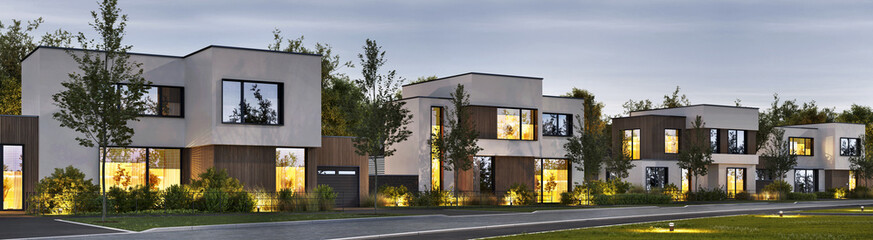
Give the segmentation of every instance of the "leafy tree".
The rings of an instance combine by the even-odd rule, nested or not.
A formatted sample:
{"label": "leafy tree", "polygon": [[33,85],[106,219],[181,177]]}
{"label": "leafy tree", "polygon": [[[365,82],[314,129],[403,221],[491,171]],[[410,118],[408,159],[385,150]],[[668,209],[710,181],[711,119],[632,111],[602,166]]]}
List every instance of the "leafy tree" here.
{"label": "leafy tree", "polygon": [[764,148],[761,157],[764,161],[764,167],[772,172],[770,173],[775,175],[779,180],[783,180],[787,172],[794,168],[797,164],[797,156],[791,153],[790,148],[790,142],[785,136],[785,130],[778,128],[773,129],[768,141],[769,141]]}
{"label": "leafy tree", "polygon": [[[81,54],[69,51],[70,56],[78,63],[80,72],[69,73],[69,80],[61,84],[66,89],[51,96],[60,111],[53,113],[53,118],[60,122],[60,126],[69,128],[84,135],[76,138],[80,145],[87,147],[99,146],[102,152],[101,167],[102,190],[104,197],[106,188],[105,179],[105,165],[107,153],[107,146],[115,146],[124,147],[129,145],[134,132],[127,124],[131,121],[138,121],[140,112],[145,110],[147,103],[141,99],[146,90],[145,85],[150,84],[142,76],[141,64],[130,61],[127,52],[132,46],[122,44],[128,15],[120,15],[120,10],[117,6],[117,0],[105,0],[99,4],[99,12],[91,11],[94,22],[90,24],[101,37],[102,43],[92,45],[93,40],[89,40],[80,32],[77,38],[85,51]],[[106,209],[105,196],[103,202],[103,218],[105,221]],[[116,83],[126,83],[125,87],[116,87]]]}
{"label": "leafy tree", "polygon": [[343,62],[340,60],[340,56],[333,53],[332,48],[329,44],[316,43],[315,48],[313,49],[306,48],[303,42],[305,37],[301,36],[296,39],[284,39],[281,34],[280,30],[276,29],[273,31],[274,43],[268,45],[268,49],[276,51],[295,52],[313,54],[319,54],[322,56],[321,63],[322,67],[321,77],[322,95],[321,93],[322,111],[322,135],[335,136],[352,136],[351,130],[354,125],[358,124],[359,120],[356,116],[356,112],[360,107],[364,97],[360,88],[346,75],[338,71],[345,67],[353,68],[354,66],[351,61]]}
{"label": "leafy tree", "polygon": [[770,108],[763,112],[759,113],[759,131],[757,135],[757,149],[760,150],[768,140],[772,133],[774,128],[778,126],[806,124],[827,123],[834,122],[836,118],[836,114],[834,109],[822,108],[821,110],[814,101],[798,104],[797,100],[787,100],[780,103],[781,99],[779,98],[778,94],[774,94],[774,100],[771,104]]}
{"label": "leafy tree", "polygon": [[[379,71],[386,61],[384,58],[385,54],[374,40],[367,39],[363,48],[364,52],[358,55],[361,62],[363,79],[359,79],[355,81],[365,98],[361,108],[358,112],[359,123],[352,128],[354,145],[357,154],[369,157],[376,167],[378,167],[377,161],[378,157],[390,157],[396,150],[391,147],[396,143],[407,140],[411,133],[406,126],[411,122],[412,116],[409,110],[404,107],[405,102],[399,101],[399,97],[396,93],[400,84],[404,79],[396,77],[396,72],[392,70],[383,75]],[[378,174],[375,175],[374,182],[378,187]],[[374,169],[377,174],[379,169]],[[378,200],[378,195],[373,197]]]}
{"label": "leafy tree", "polygon": [[[861,146],[860,152],[860,156],[852,156],[849,158],[850,168],[854,173],[856,179],[864,179],[864,185],[866,188],[868,183],[867,180],[873,177],[873,149],[866,146]],[[863,136],[858,136],[861,138],[862,142],[866,142],[867,137],[862,135]]]}
{"label": "leafy tree", "polygon": [[272,102],[268,99],[264,98],[257,84],[252,84],[251,90],[257,102],[257,106],[253,107],[250,103],[246,102],[244,98],[238,107],[233,109],[230,117],[230,121],[235,122],[243,121],[240,122],[251,123],[274,124],[278,123],[278,114],[276,110],[272,108]]}
{"label": "leafy tree", "polygon": [[620,149],[614,149],[610,152],[611,156],[607,158],[604,164],[605,169],[610,173],[621,179],[627,178],[629,175],[629,170],[636,166],[632,162],[631,154],[628,150],[628,148],[625,144],[625,138],[623,134],[619,134]]}
{"label": "leafy tree", "polygon": [[652,103],[651,101],[647,99],[645,100],[641,100],[637,101],[630,99],[622,105],[624,109],[624,114],[628,116],[631,112],[638,111],[650,110],[654,108]]}
{"label": "leafy tree", "polygon": [[679,95],[680,88],[681,87],[677,86],[673,93],[669,95],[664,95],[662,104],[658,106],[654,106],[651,100],[646,99],[637,101],[631,99],[626,102],[622,105],[625,110],[623,114],[627,115],[631,112],[637,111],[650,110],[656,108],[672,108],[686,106],[690,105],[690,102],[684,94]]}
{"label": "leafy tree", "polygon": [[435,151],[443,154],[438,154],[445,166],[447,170],[455,172],[454,177],[455,187],[454,189],[457,196],[460,171],[466,171],[471,170],[474,156],[483,149],[477,145],[479,132],[475,130],[476,124],[471,119],[469,93],[466,92],[463,85],[458,84],[454,93],[450,93],[451,97],[452,106],[447,117],[445,137],[432,133],[431,142],[435,147]]}
{"label": "leafy tree", "polygon": [[683,138],[687,140],[686,148],[679,152],[678,166],[683,169],[687,169],[694,178],[697,183],[700,176],[704,176],[708,174],[708,167],[713,163],[712,154],[712,150],[705,127],[705,122],[703,122],[701,116],[696,116],[691,129],[684,131]]}
{"label": "leafy tree", "polygon": [[[845,110],[837,116],[836,121],[839,122],[852,123],[856,123],[865,124],[865,136],[873,136],[873,110],[871,107],[854,104],[847,110]],[[865,147],[869,149],[873,149],[873,138],[866,138],[866,141],[864,141]]]}
{"label": "leafy tree", "polygon": [[679,107],[686,106],[690,105],[690,102],[683,93],[680,97],[679,92],[680,88],[678,85],[675,90],[672,94],[673,95],[665,95],[664,98],[663,102],[661,106],[663,108],[674,108]]}
{"label": "leafy tree", "polygon": [[586,180],[597,180],[599,172],[605,159],[609,158],[611,135],[609,130],[607,121],[602,118],[602,111],[604,104],[595,100],[594,94],[584,89],[573,88],[569,93],[562,95],[569,97],[579,98],[583,99],[583,117],[576,115],[577,123],[582,127],[577,131],[578,135],[571,136],[563,146],[567,153],[565,157],[576,165],[578,170],[584,171]]}
{"label": "leafy tree", "polygon": [[32,21],[27,21],[25,25],[19,20],[12,20],[12,24],[5,25],[0,21],[0,114],[13,115],[21,115],[21,68],[20,61],[29,53],[35,49],[38,45],[62,47],[69,47],[73,36],[69,32],[58,29],[53,33],[46,33],[38,43],[30,33],[37,30],[43,22],[42,17]]}
{"label": "leafy tree", "polygon": [[438,77],[434,75],[430,76],[425,76],[419,77],[415,80],[410,83],[411,84],[419,83],[424,82],[430,81],[433,80],[438,79]]}

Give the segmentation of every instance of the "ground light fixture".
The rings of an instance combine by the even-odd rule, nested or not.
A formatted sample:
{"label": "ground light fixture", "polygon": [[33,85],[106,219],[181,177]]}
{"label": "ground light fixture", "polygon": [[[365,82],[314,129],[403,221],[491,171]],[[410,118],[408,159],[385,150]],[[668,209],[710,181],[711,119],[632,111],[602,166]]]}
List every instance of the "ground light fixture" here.
{"label": "ground light fixture", "polygon": [[674,231],[674,224],[675,223],[671,222],[669,224],[669,231],[672,232]]}
{"label": "ground light fixture", "polygon": [[864,206],[859,207],[861,208],[861,212],[865,211],[864,210]]}
{"label": "ground light fixture", "polygon": [[783,217],[783,211],[779,211],[779,217]]}

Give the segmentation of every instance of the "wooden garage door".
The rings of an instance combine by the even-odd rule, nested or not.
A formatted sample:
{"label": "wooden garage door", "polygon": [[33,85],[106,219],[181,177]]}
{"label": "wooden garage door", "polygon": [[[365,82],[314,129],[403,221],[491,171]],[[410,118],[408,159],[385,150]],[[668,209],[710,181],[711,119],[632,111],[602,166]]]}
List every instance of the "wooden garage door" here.
{"label": "wooden garage door", "polygon": [[327,185],[333,188],[334,192],[337,193],[336,206],[341,207],[350,207],[359,206],[359,176],[360,172],[358,167],[320,167],[318,169],[317,183],[320,185]]}

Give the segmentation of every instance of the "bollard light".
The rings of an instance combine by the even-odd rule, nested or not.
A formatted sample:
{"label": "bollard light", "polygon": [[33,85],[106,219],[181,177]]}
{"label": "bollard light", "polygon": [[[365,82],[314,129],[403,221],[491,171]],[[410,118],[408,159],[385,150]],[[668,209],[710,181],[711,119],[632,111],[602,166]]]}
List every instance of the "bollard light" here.
{"label": "bollard light", "polygon": [[779,211],[779,217],[783,217],[783,211]]}
{"label": "bollard light", "polygon": [[669,224],[669,230],[670,232],[674,231],[674,224],[675,223],[671,222]]}
{"label": "bollard light", "polygon": [[257,212],[260,212],[260,207],[257,207]]}
{"label": "bollard light", "polygon": [[864,209],[864,206],[861,206],[861,210],[863,213]]}

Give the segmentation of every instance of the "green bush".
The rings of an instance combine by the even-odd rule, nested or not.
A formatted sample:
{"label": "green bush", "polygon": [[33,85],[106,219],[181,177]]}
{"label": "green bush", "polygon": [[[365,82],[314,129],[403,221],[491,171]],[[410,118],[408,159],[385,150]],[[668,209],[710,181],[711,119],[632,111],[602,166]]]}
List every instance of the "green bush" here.
{"label": "green bush", "polygon": [[792,190],[792,186],[786,182],[782,180],[777,180],[772,183],[765,186],[763,192],[769,195],[771,197],[766,200],[784,200]]}
{"label": "green bush", "polygon": [[409,204],[412,206],[440,206],[446,202],[447,197],[449,193],[444,191],[438,190],[428,190],[430,191],[419,192],[421,193],[412,194]]}
{"label": "green bush", "polygon": [[848,198],[857,199],[864,199],[873,198],[873,192],[872,192],[866,187],[862,186],[858,186],[854,189],[849,191],[847,195],[848,195]]}
{"label": "green bush", "polygon": [[509,190],[504,197],[511,201],[507,204],[512,205],[527,205],[535,203],[535,196],[534,192],[529,189],[525,184],[520,184],[516,183],[511,186]]}
{"label": "green bush", "polygon": [[[564,192],[560,194],[561,200],[560,198],[560,203],[564,205],[570,205],[580,203],[574,195],[575,190],[570,192]],[[582,187],[578,186],[574,188],[574,190]]]}
{"label": "green bush", "polygon": [[735,200],[752,200],[752,196],[747,192],[743,191],[743,192],[736,193],[734,197]]}
{"label": "green bush", "polygon": [[835,191],[827,191],[825,192],[819,192],[813,193],[816,195],[817,199],[835,199]]}
{"label": "green bush", "polygon": [[196,210],[211,212],[223,212],[229,209],[229,196],[228,192],[223,191],[219,189],[214,189],[210,188],[205,190],[202,194],[202,196],[195,201]]}
{"label": "green bush", "polygon": [[401,206],[404,202],[409,203],[411,196],[408,190],[405,186],[396,186],[382,185],[379,190],[379,195],[382,201],[380,203],[381,206]]}
{"label": "green bush", "polygon": [[136,211],[152,210],[156,208],[161,200],[161,192],[157,190],[149,188],[144,185],[139,185],[129,189],[129,195],[132,199],[128,200],[133,202],[133,210]]}
{"label": "green bush", "polygon": [[192,209],[193,196],[189,190],[185,186],[173,184],[163,191],[163,200],[161,208],[166,210],[177,209]]}
{"label": "green bush", "polygon": [[628,189],[626,193],[640,194],[644,194],[647,193],[646,189],[643,187],[639,185],[631,185]]}
{"label": "green bush", "polygon": [[237,192],[233,192],[229,193],[227,211],[236,212],[250,212],[254,209],[255,205],[255,201],[253,196],[249,193],[244,191]]}
{"label": "green bush", "polygon": [[706,188],[700,188],[696,191],[692,192],[693,191],[686,192],[686,201],[720,201],[727,200],[728,196],[724,189],[720,187],[717,188],[708,189]]}
{"label": "green bush", "polygon": [[107,210],[117,213],[128,212],[133,210],[133,207],[129,200],[131,195],[126,190],[116,186],[112,186],[106,193],[107,199]]}
{"label": "green bush", "polygon": [[85,174],[71,165],[63,169],[57,167],[51,175],[40,180],[36,185],[36,194],[28,198],[27,211],[30,213],[60,213],[67,214],[72,213],[100,211],[102,203],[99,186],[92,183],[91,179],[85,180]]}
{"label": "green bush", "polygon": [[662,194],[654,193],[656,194],[637,194],[629,193],[627,194],[605,195],[606,194],[595,195],[593,199],[594,204],[599,205],[627,205],[650,204],[667,204],[671,202],[672,198],[670,195]]}
{"label": "green bush", "polygon": [[498,197],[495,194],[491,193],[480,193],[478,194],[471,194],[463,198],[467,201],[463,204],[465,205],[498,205],[499,203]]}
{"label": "green bush", "polygon": [[302,200],[297,197],[295,192],[288,188],[280,190],[277,195],[278,201],[278,207],[277,205],[279,211],[304,211],[305,207],[304,203],[299,200]]}
{"label": "green bush", "polygon": [[335,200],[337,195],[330,186],[326,185],[318,185],[316,189],[316,193],[318,197],[319,210],[326,211],[332,210],[335,206]]}
{"label": "green bush", "polygon": [[803,193],[791,192],[787,194],[789,200],[815,200],[817,199],[817,195],[814,193]]}
{"label": "green bush", "polygon": [[224,192],[236,192],[243,191],[243,187],[239,180],[229,176],[225,169],[216,170],[215,168],[209,168],[207,171],[200,174],[197,179],[193,180],[190,185],[193,190],[201,193],[209,189],[217,189]]}

